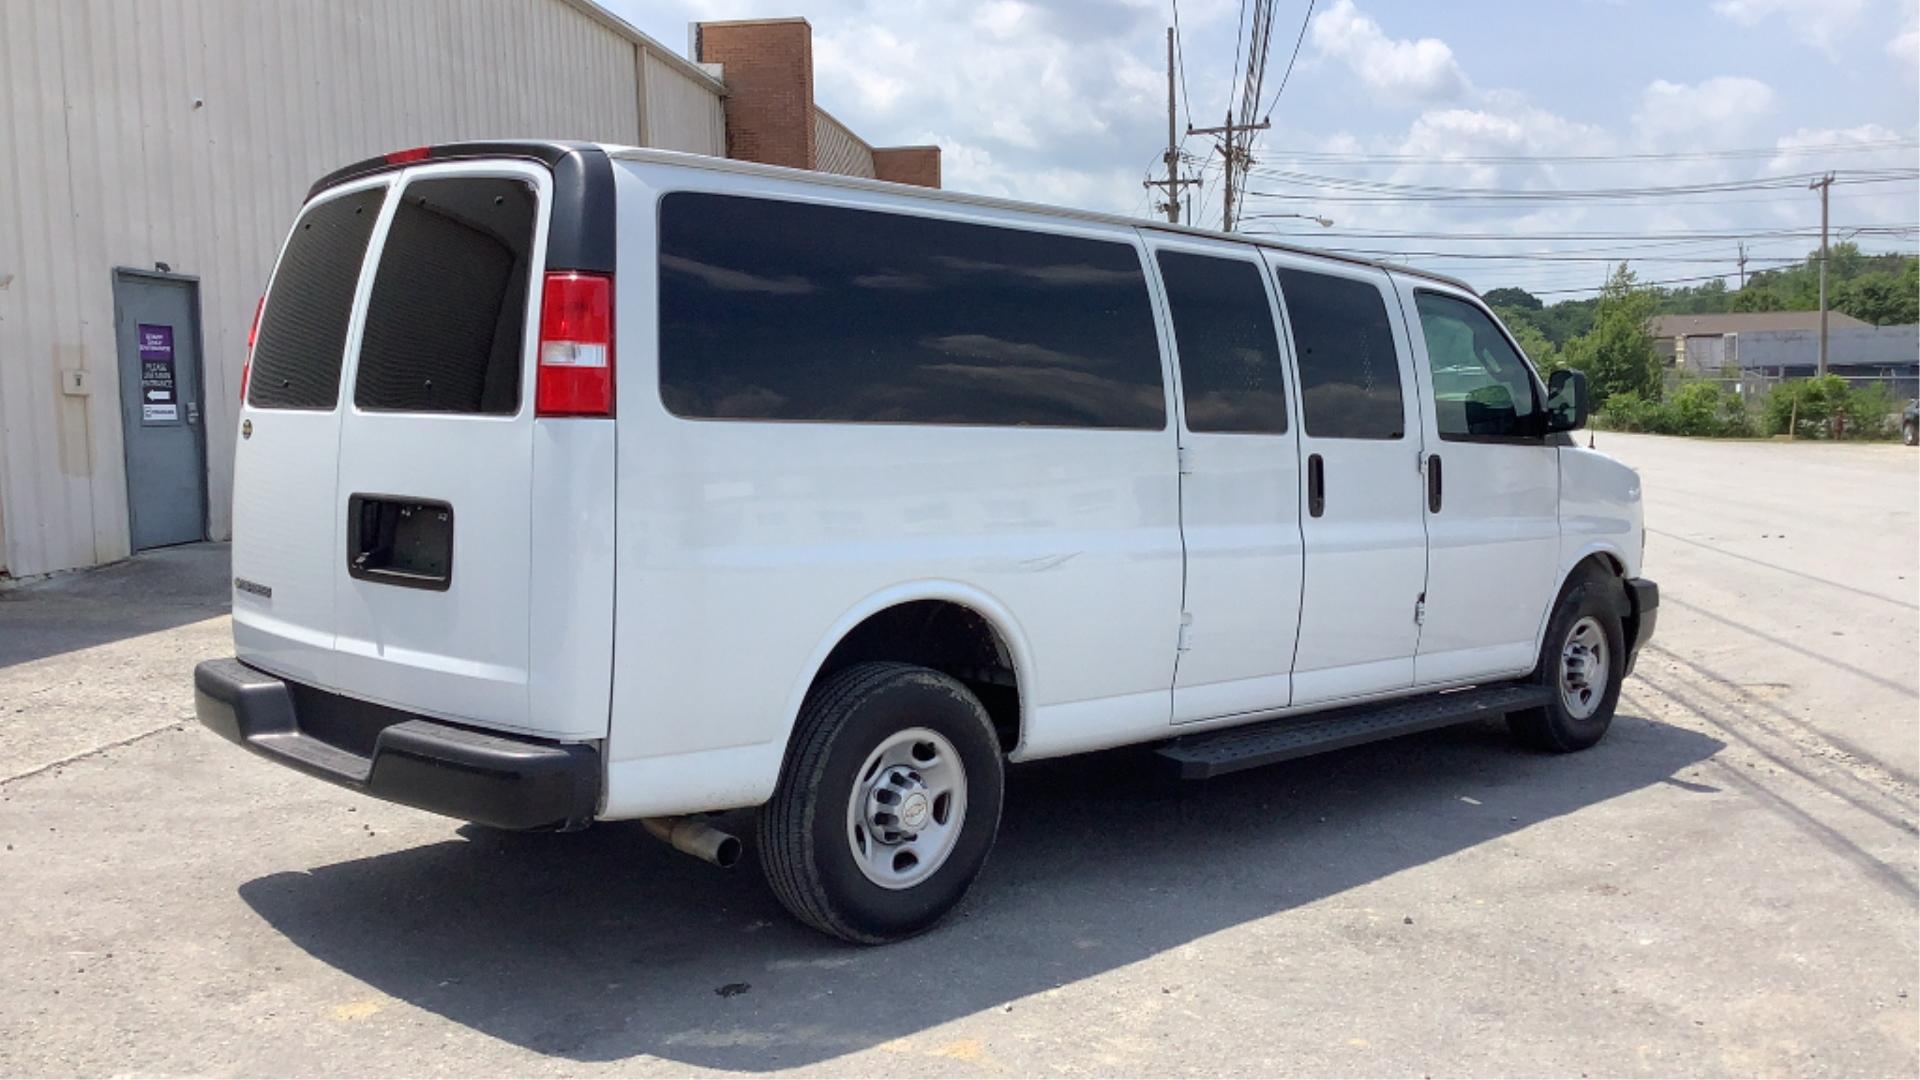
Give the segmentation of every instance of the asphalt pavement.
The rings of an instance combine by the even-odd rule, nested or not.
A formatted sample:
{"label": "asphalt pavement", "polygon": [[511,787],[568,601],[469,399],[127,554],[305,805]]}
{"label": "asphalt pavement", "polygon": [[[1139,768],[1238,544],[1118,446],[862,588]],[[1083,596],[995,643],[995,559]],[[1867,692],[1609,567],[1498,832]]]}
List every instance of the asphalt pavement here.
{"label": "asphalt pavement", "polygon": [[1185,786],[1159,783],[1138,751],[1015,768],[999,846],[961,912],[930,934],[881,950],[840,946],[788,921],[750,864],[725,872],[674,853],[626,823],[563,836],[501,834],[362,798],[250,757],[192,722],[193,661],[229,652],[223,545],[173,549],[0,592],[0,939],[0,1074],[663,1075],[724,1071],[848,1075],[1904,1075],[1920,1074],[1920,454],[1897,447],[1705,442],[1599,434],[1599,447],[1643,469],[1649,527],[1647,573],[1663,585],[1662,620],[1605,743],[1584,754],[1551,757],[1517,749],[1497,724],[1467,726]]}

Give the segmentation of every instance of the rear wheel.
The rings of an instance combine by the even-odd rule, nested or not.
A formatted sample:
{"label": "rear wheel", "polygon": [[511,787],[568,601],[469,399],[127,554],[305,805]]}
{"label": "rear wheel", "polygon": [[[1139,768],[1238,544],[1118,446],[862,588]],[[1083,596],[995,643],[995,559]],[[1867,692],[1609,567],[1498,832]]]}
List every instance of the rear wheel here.
{"label": "rear wheel", "polygon": [[1908,446],[1920,445],[1920,425],[1908,420],[1902,427],[1903,442]]}
{"label": "rear wheel", "polygon": [[763,870],[776,896],[795,917],[821,931],[852,942],[871,944],[901,939],[928,929],[960,901],[984,864],[997,832],[1003,789],[1003,765],[998,739],[987,711],[961,683],[937,671],[899,663],[859,663],[834,674],[813,690],[804,706],[778,789],[758,818],[758,844]]}
{"label": "rear wheel", "polygon": [[1510,729],[1522,742],[1539,749],[1557,752],[1581,751],[1597,743],[1605,735],[1617,706],[1626,655],[1617,595],[1620,586],[1615,578],[1595,571],[1571,582],[1556,605],[1533,679],[1554,691],[1549,705],[1508,715]]}

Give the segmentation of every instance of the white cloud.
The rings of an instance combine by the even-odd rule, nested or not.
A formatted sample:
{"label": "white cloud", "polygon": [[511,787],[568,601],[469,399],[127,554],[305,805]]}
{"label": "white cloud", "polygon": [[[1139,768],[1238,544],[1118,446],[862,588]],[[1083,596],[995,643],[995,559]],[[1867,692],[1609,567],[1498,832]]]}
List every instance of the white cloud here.
{"label": "white cloud", "polygon": [[1388,37],[1377,22],[1359,11],[1351,0],[1340,0],[1314,17],[1309,31],[1318,54],[1342,61],[1369,87],[1388,100],[1426,102],[1455,99],[1465,95],[1471,86],[1448,45],[1437,38],[1399,39]]}
{"label": "white cloud", "polygon": [[1691,85],[1657,79],[1643,91],[1640,105],[1633,117],[1633,127],[1645,137],[1657,140],[1685,133],[1698,133],[1723,146],[1772,109],[1775,94],[1766,83],[1747,77],[1717,76]]}
{"label": "white cloud", "polygon": [[1885,49],[1888,54],[1904,64],[1910,71],[1920,71],[1920,13],[1910,15],[1905,27],[1886,44]]}
{"label": "white cloud", "polygon": [[1833,54],[1838,40],[1854,25],[1865,6],[1867,0],[1715,0],[1714,11],[1745,26],[1754,26],[1773,18],[1781,18],[1823,51]]}

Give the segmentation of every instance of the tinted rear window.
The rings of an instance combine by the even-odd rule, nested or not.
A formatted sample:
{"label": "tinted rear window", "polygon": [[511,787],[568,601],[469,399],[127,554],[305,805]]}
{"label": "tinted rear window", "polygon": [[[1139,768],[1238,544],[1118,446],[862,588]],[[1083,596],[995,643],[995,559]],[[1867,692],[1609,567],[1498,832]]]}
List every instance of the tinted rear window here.
{"label": "tinted rear window", "polygon": [[1174,328],[1188,429],[1195,432],[1286,433],[1287,427],[1285,381],[1270,304],[1258,265],[1250,261],[1164,251],[1157,254]]}
{"label": "tinted rear window", "polygon": [[504,178],[462,177],[413,181],[406,188],[383,247],[369,303],[354,394],[355,405],[370,410],[512,414],[519,406],[528,276],[537,204],[535,189],[523,181]]}
{"label": "tinted rear window", "polygon": [[692,418],[1021,425],[1159,429],[1165,426],[1165,403],[1156,330],[1139,255],[1130,244],[839,207],[683,192],[666,195],[660,208],[660,394],[670,412]]}
{"label": "tinted rear window", "polygon": [[309,208],[296,223],[278,265],[256,337],[248,393],[249,405],[260,408],[329,410],[336,404],[343,351],[353,299],[369,238],[387,189],[372,188],[333,198]]}
{"label": "tinted rear window", "polygon": [[1405,427],[1399,366],[1387,310],[1380,288],[1368,282],[1293,269],[1277,270],[1296,352],[1305,432],[1310,436],[1361,439],[1397,439],[1403,437]]}

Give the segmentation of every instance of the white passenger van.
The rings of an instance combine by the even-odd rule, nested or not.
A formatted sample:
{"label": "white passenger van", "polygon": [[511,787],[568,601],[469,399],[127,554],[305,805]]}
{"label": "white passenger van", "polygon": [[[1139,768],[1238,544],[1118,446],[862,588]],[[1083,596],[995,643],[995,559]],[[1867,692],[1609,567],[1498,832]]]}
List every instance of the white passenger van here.
{"label": "white passenger van", "polygon": [[1656,614],[1657,589],[1641,579],[1641,495],[1636,473],[1565,436],[1587,414],[1582,377],[1562,371],[1546,386],[1469,287],[1434,275],[1175,226],[650,150],[517,141],[425,147],[354,165],[320,180],[292,229],[257,316],[235,465],[233,615],[236,655],[196,669],[198,713],[208,727],[263,756],[366,794],[505,829],[578,829],[598,820],[641,819],[680,849],[728,864],[742,849],[707,813],[758,806],[757,854],[776,895],[803,922],[853,942],[886,942],[925,929],[956,904],[984,863],[1001,817],[1004,764],[1147,742],[1189,778],[1501,714],[1528,744],[1568,752],[1599,741]]}

